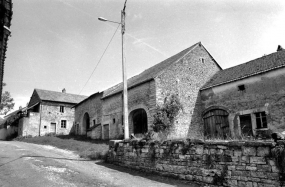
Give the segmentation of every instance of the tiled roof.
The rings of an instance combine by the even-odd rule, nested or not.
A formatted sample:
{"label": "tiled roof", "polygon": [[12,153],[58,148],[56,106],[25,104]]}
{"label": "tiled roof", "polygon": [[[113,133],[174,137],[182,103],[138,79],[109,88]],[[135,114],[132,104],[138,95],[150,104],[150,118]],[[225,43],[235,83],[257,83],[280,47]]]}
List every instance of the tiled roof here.
{"label": "tiled roof", "polygon": [[77,104],[72,107],[73,108],[74,108],[83,103],[89,99],[95,96],[99,95],[100,99],[102,96],[102,92],[99,92],[95,93],[91,95],[88,97],[87,97],[81,101],[77,103]]}
{"label": "tiled roof", "polygon": [[75,104],[80,102],[86,98],[87,98],[87,96],[72,94],[59,92],[46,90],[36,89],[35,89],[40,99],[46,101],[62,102],[67,103],[75,103]]}
{"label": "tiled roof", "polygon": [[[199,42],[190,47],[167,59],[147,69],[141,73],[129,79],[128,78],[127,85],[128,83],[128,88],[130,88],[139,84],[143,83],[152,79],[159,75],[161,72],[172,64],[176,62],[182,58],[199,44],[202,44]],[[103,96],[103,98],[113,95],[122,91],[123,89],[123,83],[120,83],[104,91]]]}
{"label": "tiled roof", "polygon": [[230,82],[231,82],[245,78],[251,76],[265,72],[284,66],[285,66],[285,50],[281,51],[279,51],[250,61],[246,63],[242,64],[226,69],[220,71],[215,74],[201,89],[202,90],[216,86]]}

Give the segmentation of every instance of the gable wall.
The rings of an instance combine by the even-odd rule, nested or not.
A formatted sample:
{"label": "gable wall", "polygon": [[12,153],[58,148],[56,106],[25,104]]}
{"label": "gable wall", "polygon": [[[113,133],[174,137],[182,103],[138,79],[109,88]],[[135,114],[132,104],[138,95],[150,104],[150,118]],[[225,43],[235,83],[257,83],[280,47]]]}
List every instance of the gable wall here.
{"label": "gable wall", "polygon": [[36,92],[34,91],[30,99],[28,106],[29,107],[41,101],[41,100]]}
{"label": "gable wall", "polygon": [[[180,100],[183,105],[184,110],[178,116],[173,129],[171,129],[170,138],[199,138],[203,137],[203,125],[201,115],[200,100],[199,89],[220,69],[207,52],[202,46],[198,46],[177,63],[171,66],[155,79],[156,83],[156,102],[160,104],[164,102],[165,97],[169,95],[178,93]],[[203,64],[200,59],[202,56],[205,60]]]}
{"label": "gable wall", "polygon": [[[84,114],[87,112],[90,118],[90,127],[94,126],[93,125],[93,120],[96,120],[96,124],[101,124],[102,116],[102,99],[101,101],[102,94],[98,94],[89,98],[79,105],[75,107],[75,124],[78,125],[79,125],[79,132],[75,132],[85,136],[86,132],[86,128],[85,130],[83,126],[83,122]],[[102,137],[101,130],[101,126],[98,126],[90,132],[87,135],[93,139],[101,139]],[[77,130],[75,129],[74,129],[75,131]]]}
{"label": "gable wall", "polygon": [[[129,114],[136,109],[143,109],[146,111],[148,119],[148,128],[149,130],[153,120],[152,118],[156,103],[155,94],[155,82],[152,80],[142,84],[128,90],[128,109]],[[102,122],[103,128],[109,127],[109,138],[111,139],[122,138],[124,130],[123,131],[122,114],[123,116],[122,109],[122,103],[123,97],[121,93],[103,99],[103,111]],[[132,134],[133,130],[132,121],[129,116],[129,133]],[[113,123],[113,119],[115,119],[115,123]]]}
{"label": "gable wall", "polygon": [[[285,68],[278,68],[280,69],[269,71],[269,72],[253,76],[240,80],[211,88],[201,91],[203,107],[203,110],[209,107],[214,106],[221,106],[226,108],[230,111],[229,119],[232,135],[240,135],[240,128],[239,115],[250,114],[252,115],[252,122],[255,130],[256,126],[255,117],[254,113],[264,111],[267,113],[267,119],[270,131],[285,131]],[[244,84],[246,89],[245,92],[238,91],[238,86]]]}

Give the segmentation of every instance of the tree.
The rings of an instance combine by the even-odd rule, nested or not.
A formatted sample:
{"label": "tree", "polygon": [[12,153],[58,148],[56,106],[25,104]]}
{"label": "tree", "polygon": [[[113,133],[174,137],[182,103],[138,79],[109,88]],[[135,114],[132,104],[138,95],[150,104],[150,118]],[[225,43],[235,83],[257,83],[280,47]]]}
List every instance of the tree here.
{"label": "tree", "polygon": [[[0,113],[1,115],[5,115],[14,108],[15,102],[14,104],[14,99],[11,97],[10,92],[6,91],[2,94],[0,108]],[[3,87],[4,86],[7,84],[3,83]]]}

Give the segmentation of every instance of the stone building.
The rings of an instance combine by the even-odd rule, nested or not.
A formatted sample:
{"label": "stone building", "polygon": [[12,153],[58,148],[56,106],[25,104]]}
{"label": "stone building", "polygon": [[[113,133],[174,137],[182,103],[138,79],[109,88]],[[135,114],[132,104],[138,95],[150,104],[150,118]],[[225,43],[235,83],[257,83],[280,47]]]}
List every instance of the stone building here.
{"label": "stone building", "polygon": [[27,108],[27,115],[23,117],[19,120],[18,135],[25,136],[31,135],[32,136],[39,136],[44,135],[48,133],[63,134],[68,134],[73,130],[74,124],[74,110],[73,106],[86,98],[86,96],[72,94],[66,93],[65,89],[62,90],[62,92],[49,91],[47,90],[35,89],[32,95]]}
{"label": "stone building", "polygon": [[[221,68],[203,45],[199,42],[171,57],[153,66],[128,80],[128,90],[129,130],[131,135],[133,133],[138,135],[146,132],[150,130],[155,112],[156,105],[162,104],[167,97],[173,94],[177,94],[183,106],[183,111],[181,111],[169,136],[171,138],[184,138],[188,137],[199,138],[203,137],[202,112],[200,109],[201,99],[199,90],[215,73],[221,70]],[[79,134],[86,134],[86,125],[90,130],[89,136],[93,138],[114,139],[123,137],[122,95],[123,85],[120,83],[100,93],[94,94],[87,99],[79,103],[75,107],[75,124]],[[90,129],[92,123],[95,128]]]}
{"label": "stone building", "polygon": [[10,0],[0,0],[0,94],[0,100],[1,102],[2,89],[3,83],[4,67],[4,63],[6,56],[7,45],[8,39],[11,33],[10,29],[12,16],[12,1]]}
{"label": "stone building", "polygon": [[74,106],[76,112],[75,113],[75,126],[74,130],[75,134],[80,135],[86,135],[95,139],[102,139],[102,130],[101,126],[102,114],[102,99],[101,101],[102,96],[102,92],[100,93],[98,92],[85,99],[79,103]]}
{"label": "stone building", "polygon": [[[8,38],[9,37],[11,33],[10,29],[12,17],[12,0],[0,0],[0,101],[1,103],[2,90],[3,84],[4,68],[4,64],[6,57],[7,46]],[[7,135],[7,131],[6,127],[0,125],[0,140],[3,139],[5,139]]]}
{"label": "stone building", "polygon": [[252,60],[246,63],[217,72],[201,90],[203,117],[205,125],[205,136],[211,136],[258,136],[269,135],[273,132],[280,132],[285,131],[285,52],[280,45],[278,47],[277,52]]}

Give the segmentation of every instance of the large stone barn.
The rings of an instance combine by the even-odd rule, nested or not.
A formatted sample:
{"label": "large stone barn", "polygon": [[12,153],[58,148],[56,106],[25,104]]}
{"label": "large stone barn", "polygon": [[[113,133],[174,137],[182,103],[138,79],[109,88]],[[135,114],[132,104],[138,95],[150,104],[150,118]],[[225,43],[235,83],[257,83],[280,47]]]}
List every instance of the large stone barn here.
{"label": "large stone barn", "polygon": [[[204,134],[201,106],[201,99],[199,91],[212,76],[222,69],[203,45],[199,42],[188,48],[153,66],[128,80],[128,92],[129,128],[130,134],[134,133],[136,135],[143,134],[150,130],[153,122],[153,117],[155,113],[156,106],[162,104],[167,97],[174,94],[178,96],[183,106],[183,110],[179,114],[169,136],[171,138],[184,138],[189,137],[198,138],[202,138]],[[93,138],[114,139],[123,137],[123,99],[122,94],[123,86],[122,83],[109,88],[101,93],[94,94],[87,99],[79,103],[75,107],[75,116],[76,132],[79,134],[86,134]]]}

